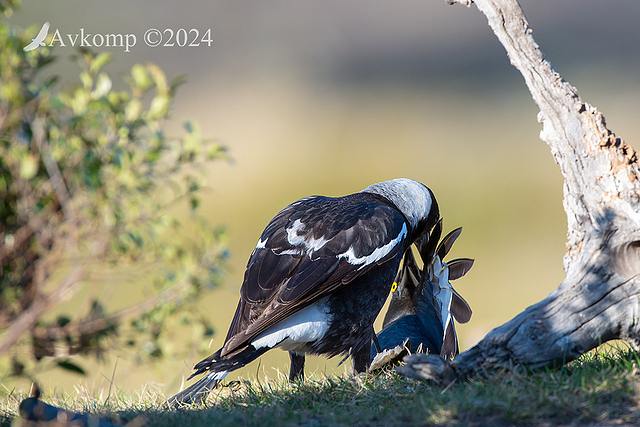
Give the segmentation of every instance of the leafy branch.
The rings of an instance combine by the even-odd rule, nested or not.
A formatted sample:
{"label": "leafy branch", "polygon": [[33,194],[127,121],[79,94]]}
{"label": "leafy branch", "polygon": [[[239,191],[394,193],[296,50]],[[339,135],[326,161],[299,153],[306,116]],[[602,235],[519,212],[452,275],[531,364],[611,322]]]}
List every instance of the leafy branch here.
{"label": "leafy branch", "polygon": [[[128,320],[137,335],[146,335],[157,344],[167,318],[181,309],[188,322],[202,322],[188,308],[203,290],[216,285],[226,253],[223,243],[224,229],[213,227],[199,215],[200,196],[205,180],[205,170],[214,161],[226,160],[226,148],[203,138],[197,124],[185,123],[183,135],[174,139],[165,135],[163,128],[170,115],[172,99],[183,79],[168,80],[162,70],[154,64],[136,64],[124,79],[125,89],[117,90],[105,68],[110,62],[110,54],[80,50],[77,59],[81,69],[77,85],[58,89],[56,76],[44,76],[42,70],[55,59],[47,45],[25,53],[22,49],[38,29],[19,30],[0,21],[0,179],[0,356],[11,356],[14,374],[24,374],[25,354],[31,353],[31,363],[46,357],[65,357],[71,354],[104,354],[106,341],[121,334],[122,321]],[[131,303],[128,307],[111,313],[106,300],[93,299],[84,317],[76,306],[71,315],[60,315],[52,320],[45,314],[82,288],[96,288],[97,280],[112,271],[131,272],[146,270],[136,287],[153,289],[145,301]],[[1,14],[10,17],[14,2],[1,2]],[[185,198],[189,203],[184,212],[172,205]],[[185,232],[185,228],[196,228],[195,232]],[[151,356],[164,354],[156,350]]]}

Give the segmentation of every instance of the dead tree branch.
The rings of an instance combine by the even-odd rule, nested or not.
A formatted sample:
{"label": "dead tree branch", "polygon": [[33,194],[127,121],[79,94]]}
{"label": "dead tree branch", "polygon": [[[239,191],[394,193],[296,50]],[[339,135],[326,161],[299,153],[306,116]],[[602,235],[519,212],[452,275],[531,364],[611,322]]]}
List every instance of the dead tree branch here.
{"label": "dead tree branch", "polygon": [[487,18],[490,26],[506,50],[511,62],[522,74],[535,102],[540,110],[537,119],[544,125],[539,137],[547,143],[564,177],[564,208],[567,214],[568,232],[567,251],[564,258],[565,280],[545,299],[530,307],[510,321],[488,333],[482,341],[449,363],[435,360],[435,356],[414,355],[405,359],[406,365],[399,370],[407,375],[444,382],[453,377],[464,378],[493,370],[525,365],[531,368],[559,366],[611,339],[623,339],[635,347],[640,347],[638,321],[640,314],[640,185],[636,151],[607,128],[604,117],[596,108],[582,101],[576,89],[563,79],[544,56],[533,39],[532,32],[518,3],[514,0],[474,0],[477,7]]}

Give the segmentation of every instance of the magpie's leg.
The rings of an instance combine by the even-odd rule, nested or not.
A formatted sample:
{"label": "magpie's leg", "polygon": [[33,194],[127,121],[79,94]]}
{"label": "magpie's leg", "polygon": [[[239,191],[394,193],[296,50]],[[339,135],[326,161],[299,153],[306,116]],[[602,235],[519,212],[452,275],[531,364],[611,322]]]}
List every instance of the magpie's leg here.
{"label": "magpie's leg", "polygon": [[291,362],[289,380],[292,382],[300,379],[304,379],[305,354],[300,354],[289,350],[289,354]]}
{"label": "magpie's leg", "polygon": [[354,374],[366,372],[370,365],[371,340],[368,340],[368,344],[363,346],[364,347],[351,354],[351,356],[353,363],[353,370]]}

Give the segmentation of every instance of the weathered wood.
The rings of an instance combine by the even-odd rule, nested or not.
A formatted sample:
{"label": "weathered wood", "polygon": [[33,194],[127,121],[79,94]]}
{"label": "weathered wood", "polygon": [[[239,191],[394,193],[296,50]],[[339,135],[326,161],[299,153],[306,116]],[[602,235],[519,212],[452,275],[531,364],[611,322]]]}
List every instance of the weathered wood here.
{"label": "weathered wood", "polygon": [[[489,333],[479,343],[450,362],[439,360],[434,356],[413,355],[405,358],[405,365],[398,370],[407,375],[443,382],[453,378],[464,378],[497,369],[524,366],[531,368],[559,366],[611,339],[623,339],[636,348],[640,347],[638,320],[640,316],[640,185],[636,151],[607,128],[604,117],[597,109],[582,101],[576,89],[562,78],[540,51],[519,5],[515,0],[475,0],[478,9],[487,16],[489,25],[505,48],[513,65],[520,71],[540,111],[537,119],[544,125],[539,137],[547,143],[564,177],[564,207],[568,220],[567,249],[564,259],[566,278],[549,296]],[[468,4],[467,0],[455,0],[447,2]]]}

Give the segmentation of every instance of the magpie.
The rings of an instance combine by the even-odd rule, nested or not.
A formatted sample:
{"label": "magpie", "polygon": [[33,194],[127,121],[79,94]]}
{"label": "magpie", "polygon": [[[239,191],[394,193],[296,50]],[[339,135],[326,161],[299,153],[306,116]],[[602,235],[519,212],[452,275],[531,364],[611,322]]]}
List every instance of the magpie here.
{"label": "magpie", "polygon": [[383,322],[383,328],[376,337],[380,349],[371,349],[371,370],[376,369],[388,363],[396,363],[405,353],[404,348],[411,352],[435,353],[447,358],[454,358],[459,351],[453,317],[460,323],[466,323],[471,319],[472,312],[467,302],[453,288],[450,282],[463,276],[473,267],[474,259],[460,258],[445,262],[443,260],[461,233],[462,228],[458,228],[449,233],[439,242],[442,231],[442,221],[439,219],[428,239],[420,242],[419,252],[423,263],[423,270],[419,269],[412,251],[407,251],[400,269],[392,286],[392,297]]}
{"label": "magpie", "polygon": [[292,203],[277,214],[267,225],[249,259],[240,291],[240,300],[222,348],[195,365],[194,372],[189,378],[205,373],[204,377],[166,401],[171,406],[178,407],[185,404],[200,403],[229,372],[241,368],[272,348],[278,347],[289,352],[291,362],[289,379],[293,381],[304,376],[305,354],[351,357],[355,373],[365,372],[369,366],[373,324],[388,295],[404,254],[414,242],[426,238],[439,217],[439,209],[434,194],[428,187],[412,179],[400,178],[370,185],[360,192],[341,197],[311,196]]}

